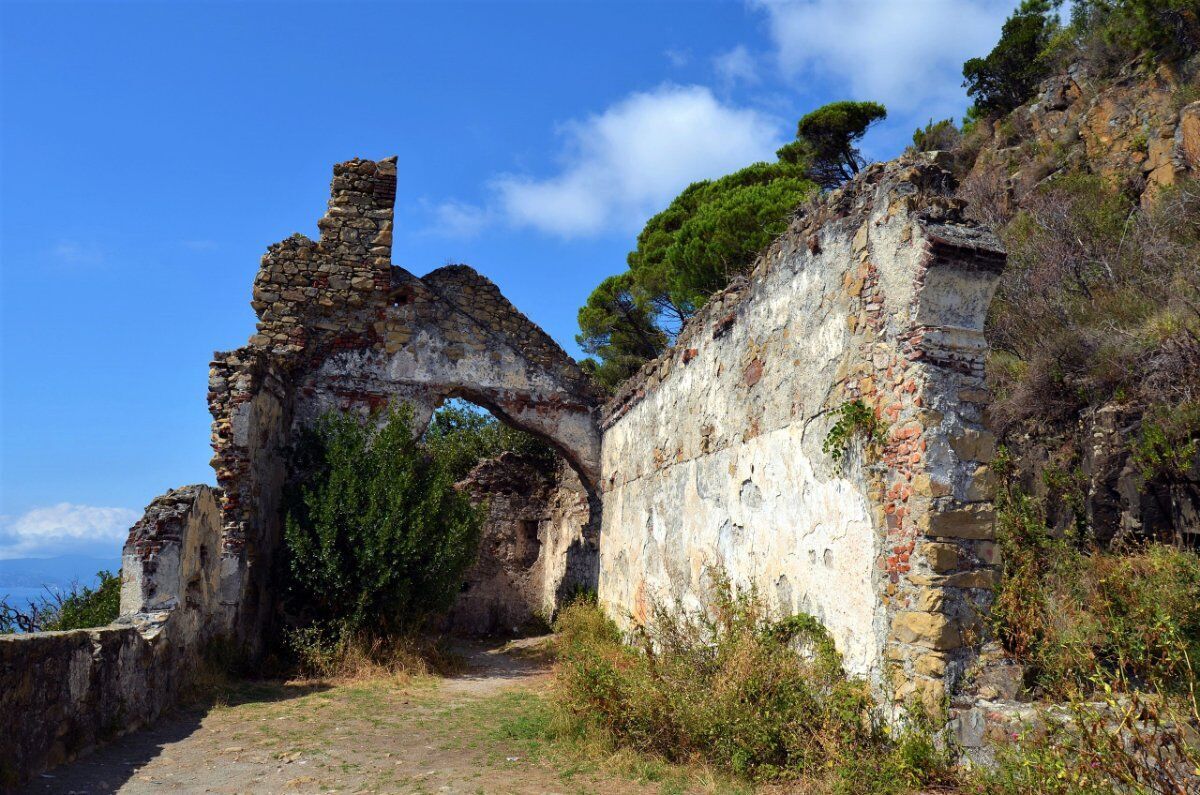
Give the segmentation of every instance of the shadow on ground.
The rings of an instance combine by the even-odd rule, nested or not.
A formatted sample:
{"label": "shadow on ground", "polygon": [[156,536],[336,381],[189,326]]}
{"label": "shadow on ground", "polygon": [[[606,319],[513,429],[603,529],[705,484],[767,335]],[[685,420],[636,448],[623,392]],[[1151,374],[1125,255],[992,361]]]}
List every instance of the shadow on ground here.
{"label": "shadow on ground", "polygon": [[165,747],[189,737],[199,728],[204,717],[216,706],[235,706],[252,703],[267,703],[285,701],[328,689],[327,685],[316,683],[289,683],[277,681],[244,681],[223,688],[205,703],[177,708],[150,727],[132,732],[96,749],[75,761],[37,775],[19,793],[38,793],[103,795],[118,792],[144,766],[159,756]]}

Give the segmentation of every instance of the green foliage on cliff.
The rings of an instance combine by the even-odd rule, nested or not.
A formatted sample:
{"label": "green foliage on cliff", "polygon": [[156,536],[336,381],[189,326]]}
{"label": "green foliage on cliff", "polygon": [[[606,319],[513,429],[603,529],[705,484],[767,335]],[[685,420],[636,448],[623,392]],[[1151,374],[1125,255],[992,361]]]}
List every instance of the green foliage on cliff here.
{"label": "green foliage on cliff", "polygon": [[1009,251],[1008,265],[988,319],[988,336],[994,350],[990,375],[999,397],[993,412],[1002,433],[1014,424],[1035,421],[1046,423],[1074,422],[1083,408],[1112,400],[1174,411],[1200,393],[1200,272],[1195,266],[1200,250],[1200,185],[1186,182],[1161,192],[1148,207],[1140,208],[1102,177],[1074,175],[1051,181],[1023,201],[1024,207],[1000,231]]}
{"label": "green foliage on cliff", "polygon": [[1200,615],[1193,607],[1200,598],[1200,558],[1193,552],[1154,542],[1112,553],[1095,547],[1088,538],[1055,532],[1047,525],[1044,501],[1028,495],[1012,477],[1012,464],[1003,453],[994,466],[1004,479],[996,498],[998,539],[1003,551],[1004,573],[989,619],[1011,655],[1028,666],[1028,681],[1039,693],[1055,698],[1090,695],[1097,687],[1140,687],[1180,693],[1195,685],[1193,661],[1200,659]]}
{"label": "green foliage on cliff", "polygon": [[948,118],[935,122],[931,119],[924,128],[919,128],[914,131],[912,149],[918,152],[954,150],[961,142],[963,135],[952,119]]}
{"label": "green foliage on cliff", "polygon": [[379,428],[346,414],[327,414],[303,432],[290,457],[294,478],[285,493],[285,547],[288,609],[306,621],[384,634],[415,628],[427,616],[448,607],[477,551],[482,515],[467,496],[454,489],[455,475],[446,464],[420,447],[413,437],[411,409],[393,410]]}
{"label": "green foliage on cliff", "polygon": [[1062,25],[1057,12],[1063,0],[1025,0],[1004,23],[999,41],[987,56],[969,59],[963,66],[964,81],[976,115],[1005,114],[1032,98],[1040,82],[1070,64],[1085,63],[1095,76],[1110,75],[1132,60],[1153,69],[1163,62],[1179,62],[1192,58],[1200,47],[1200,0],[1078,0],[1071,4],[1070,24]]}
{"label": "green foliage on cliff", "polygon": [[1195,55],[1200,46],[1200,3],[1196,0],[1077,0],[1073,3],[1071,25],[1068,33],[1085,52],[1103,51],[1109,59],[1138,58],[1149,68],[1163,61],[1179,61]]}

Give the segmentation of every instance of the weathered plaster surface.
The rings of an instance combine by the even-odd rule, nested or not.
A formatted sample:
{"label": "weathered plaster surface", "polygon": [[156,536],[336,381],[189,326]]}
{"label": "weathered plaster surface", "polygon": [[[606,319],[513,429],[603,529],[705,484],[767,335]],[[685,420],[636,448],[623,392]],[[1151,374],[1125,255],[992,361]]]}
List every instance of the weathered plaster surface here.
{"label": "weathered plaster surface", "polygon": [[[866,676],[882,691],[940,699],[944,677],[959,670],[969,651],[962,635],[987,600],[990,524],[986,490],[978,489],[979,442],[984,437],[975,400],[982,399],[983,323],[1003,256],[994,238],[964,221],[949,198],[950,176],[934,163],[923,160],[879,165],[805,214],[765,253],[750,276],[716,297],[688,325],[671,351],[649,365],[606,407],[601,464],[600,599],[610,610],[637,622],[655,600],[694,610],[705,600],[707,566],[720,566],[740,586],[753,585],[779,612],[808,611],[826,624],[852,673]],[[821,449],[841,404],[862,398],[889,430],[877,457],[856,445],[842,464]],[[933,571],[927,539],[945,547]]]}

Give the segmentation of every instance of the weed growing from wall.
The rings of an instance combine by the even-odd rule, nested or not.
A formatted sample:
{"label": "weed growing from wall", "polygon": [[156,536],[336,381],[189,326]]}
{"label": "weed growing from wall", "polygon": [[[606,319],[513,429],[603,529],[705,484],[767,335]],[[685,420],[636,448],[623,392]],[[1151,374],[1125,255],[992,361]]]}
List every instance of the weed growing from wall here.
{"label": "weed growing from wall", "polygon": [[834,412],[839,417],[828,433],[822,445],[822,450],[837,463],[843,462],[853,442],[857,440],[861,441],[869,454],[877,454],[884,441],[886,430],[886,424],[876,416],[873,410],[860,399],[843,402]]}

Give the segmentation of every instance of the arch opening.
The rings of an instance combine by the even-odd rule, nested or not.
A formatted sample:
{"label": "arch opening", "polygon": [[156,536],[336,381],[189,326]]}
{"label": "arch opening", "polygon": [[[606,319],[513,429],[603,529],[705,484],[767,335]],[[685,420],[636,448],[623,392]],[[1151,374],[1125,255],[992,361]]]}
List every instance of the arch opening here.
{"label": "arch opening", "polygon": [[445,629],[455,634],[474,636],[512,636],[543,632],[566,596],[581,590],[594,590],[597,552],[595,529],[598,525],[595,498],[566,457],[546,438],[521,428],[487,406],[459,394],[445,398],[435,410],[421,437],[428,448],[454,470],[457,486],[485,510],[477,558],[466,574],[457,599],[445,618]]}

